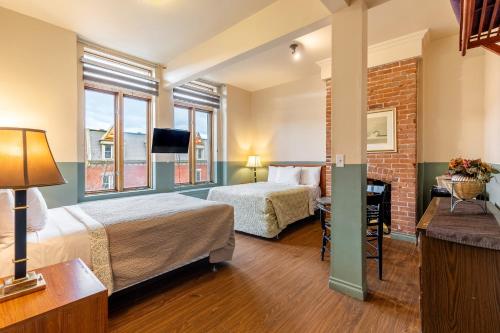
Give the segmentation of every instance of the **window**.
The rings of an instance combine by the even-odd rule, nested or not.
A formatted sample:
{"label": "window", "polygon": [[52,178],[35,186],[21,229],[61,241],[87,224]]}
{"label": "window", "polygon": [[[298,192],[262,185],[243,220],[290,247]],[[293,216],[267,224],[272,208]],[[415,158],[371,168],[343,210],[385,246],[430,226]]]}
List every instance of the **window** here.
{"label": "window", "polygon": [[110,174],[107,174],[103,175],[102,183],[103,185],[102,187],[105,189],[112,189],[114,186],[114,175]]}
{"label": "window", "polygon": [[207,83],[199,81],[194,81],[180,87],[174,88],[174,127],[177,129],[189,130],[191,134],[190,149],[188,154],[177,154],[175,166],[175,184],[196,184],[213,182],[214,172],[213,164],[214,128],[214,115],[217,111],[219,107],[219,97],[216,87]]}
{"label": "window", "polygon": [[112,159],[113,157],[112,150],[113,152],[112,146],[114,145],[110,144],[102,144],[102,149],[103,159],[106,160]]}
{"label": "window", "polygon": [[149,150],[151,119],[152,107],[156,86],[145,78],[149,74],[151,81],[153,77],[153,70],[146,70],[132,65],[128,62],[119,62],[115,57],[112,61],[100,54],[86,53],[82,59],[84,65],[85,127],[86,158],[85,165],[85,193],[107,192],[111,191],[118,192],[151,187],[151,162]]}
{"label": "window", "polygon": [[[204,110],[200,110],[194,107],[189,107],[180,105],[176,105],[174,109],[174,127],[177,129],[189,130],[191,133],[190,152],[187,154],[176,154],[175,179],[176,184],[186,184],[207,183],[212,181],[212,112]],[[199,177],[196,175],[199,169]],[[196,151],[195,155],[190,153]]]}

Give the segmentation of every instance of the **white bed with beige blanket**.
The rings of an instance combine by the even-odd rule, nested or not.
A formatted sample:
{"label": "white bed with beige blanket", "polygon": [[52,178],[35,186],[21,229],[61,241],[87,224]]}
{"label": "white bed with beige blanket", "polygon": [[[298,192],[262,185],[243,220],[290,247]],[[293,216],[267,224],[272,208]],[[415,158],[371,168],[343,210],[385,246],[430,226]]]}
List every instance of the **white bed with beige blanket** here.
{"label": "white bed with beige blanket", "polygon": [[315,202],[324,191],[324,166],[296,166],[269,166],[269,177],[267,182],[263,182],[217,187],[210,189],[208,200],[229,204],[234,207],[235,221],[235,230],[267,238],[275,237],[290,224],[313,215],[315,211]]}
{"label": "white bed with beige blanket", "polygon": [[[128,287],[205,257],[209,257],[210,262],[214,263],[231,260],[234,249],[234,221],[233,208],[228,205],[207,201],[178,194],[165,193],[89,202],[72,206],[68,206],[48,210],[48,224],[40,231],[28,233],[28,269],[33,269],[80,257],[94,272],[111,293]],[[3,238],[0,243],[0,276],[12,275],[10,263],[13,257],[13,242]]]}

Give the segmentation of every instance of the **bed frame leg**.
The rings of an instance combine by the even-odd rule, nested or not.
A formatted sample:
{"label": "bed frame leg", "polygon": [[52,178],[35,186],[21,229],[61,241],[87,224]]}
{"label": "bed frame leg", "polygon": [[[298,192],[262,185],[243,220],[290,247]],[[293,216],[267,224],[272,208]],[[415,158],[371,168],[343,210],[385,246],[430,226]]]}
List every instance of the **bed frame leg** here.
{"label": "bed frame leg", "polygon": [[277,240],[279,240],[279,235],[276,235],[275,238]]}
{"label": "bed frame leg", "polygon": [[212,272],[217,272],[218,270],[217,266],[218,265],[214,264],[212,266]]}

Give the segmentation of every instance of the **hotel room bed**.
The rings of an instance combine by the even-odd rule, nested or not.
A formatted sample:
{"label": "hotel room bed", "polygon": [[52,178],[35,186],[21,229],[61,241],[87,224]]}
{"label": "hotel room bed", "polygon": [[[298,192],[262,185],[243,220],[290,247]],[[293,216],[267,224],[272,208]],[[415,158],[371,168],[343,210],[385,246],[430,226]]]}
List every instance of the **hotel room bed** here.
{"label": "hotel room bed", "polygon": [[315,200],[320,197],[323,190],[324,182],[324,168],[322,165],[321,172],[321,181],[319,186],[309,185],[293,185],[270,182],[263,182],[217,187],[210,189],[207,199],[214,201],[228,204],[234,207],[235,223],[234,230],[267,238],[271,238],[275,237],[290,224],[303,219],[315,213]]}
{"label": "hotel room bed", "polygon": [[[89,202],[49,210],[49,221],[42,231],[28,233],[28,269],[34,269],[79,257],[87,264],[108,289],[110,293],[123,289],[207,256],[212,263],[231,260],[234,249],[234,221],[233,208],[228,205],[207,201],[178,194],[165,193]],[[13,257],[13,243],[0,244],[0,262],[10,262]],[[1,265],[0,276],[7,276],[12,274],[10,265]]]}

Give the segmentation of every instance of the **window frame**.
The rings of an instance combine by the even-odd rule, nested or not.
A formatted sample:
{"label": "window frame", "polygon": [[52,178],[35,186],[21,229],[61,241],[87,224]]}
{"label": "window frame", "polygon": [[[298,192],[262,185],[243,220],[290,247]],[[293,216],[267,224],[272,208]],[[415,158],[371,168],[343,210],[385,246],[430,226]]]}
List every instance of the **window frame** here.
{"label": "window frame", "polygon": [[[86,175],[84,182],[84,191],[85,195],[93,195],[107,193],[119,193],[143,190],[152,189],[152,157],[149,148],[151,146],[152,130],[152,117],[154,101],[154,96],[148,94],[113,86],[84,80],[83,85],[84,97],[87,90],[91,90],[103,93],[114,95],[115,99],[114,114],[114,125],[115,131],[114,142],[112,149],[112,153],[114,160],[114,165],[115,169],[113,177],[113,187],[110,189],[103,189],[95,191],[86,191]],[[143,100],[147,102],[146,136],[147,140],[146,145],[147,182],[146,186],[132,187],[124,187],[124,135],[123,131],[124,125],[124,98],[131,98]],[[88,151],[87,139],[85,136],[85,163],[87,163]],[[87,131],[86,123],[86,109],[84,105],[84,117],[83,124],[84,131]]]}
{"label": "window frame", "polygon": [[[191,134],[188,155],[189,177],[189,183],[177,183],[175,177],[175,166],[174,169],[174,184],[179,186],[186,185],[206,185],[215,183],[214,178],[215,173],[214,162],[214,156],[215,152],[214,147],[214,136],[215,108],[174,100],[174,108],[180,108],[188,110],[189,114],[189,130]],[[210,154],[207,154],[207,163],[209,167],[208,177],[208,181],[203,181],[197,182],[196,177],[197,161],[195,139],[196,131],[196,111],[207,113],[209,117],[210,128],[209,129],[208,134],[210,142]],[[175,111],[174,116],[175,118]]]}

